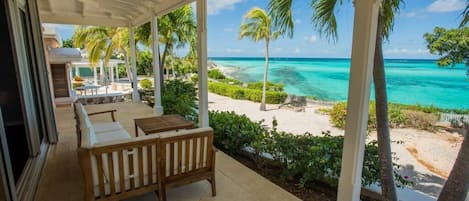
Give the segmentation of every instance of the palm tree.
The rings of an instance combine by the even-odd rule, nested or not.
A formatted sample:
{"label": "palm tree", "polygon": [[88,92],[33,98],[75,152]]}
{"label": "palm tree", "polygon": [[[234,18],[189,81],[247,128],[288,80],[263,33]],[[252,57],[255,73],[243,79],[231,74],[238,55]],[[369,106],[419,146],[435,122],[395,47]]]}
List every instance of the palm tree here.
{"label": "palm tree", "polygon": [[88,56],[88,60],[94,68],[101,58],[103,58],[106,66],[114,53],[121,54],[125,62],[126,67],[127,75],[130,81],[133,81],[131,70],[129,63],[129,35],[127,28],[108,27],[92,26],[77,26],[73,38],[73,42],[75,47],[83,47],[86,49]]}
{"label": "palm tree", "polygon": [[469,133],[469,128],[466,128],[466,135],[461,145],[461,147],[451,172],[438,198],[438,201],[454,201],[458,200],[462,201],[465,200],[468,193],[469,185],[469,172],[467,171],[469,164],[469,137],[467,136]]}
{"label": "palm tree", "polygon": [[[397,201],[396,188],[394,184],[393,165],[391,151],[390,136],[388,118],[388,110],[386,84],[382,45],[383,40],[388,39],[394,23],[394,14],[399,10],[402,0],[383,0],[381,3],[378,21],[378,25],[376,41],[374,62],[373,75],[375,90],[376,112],[378,141],[380,165],[381,188],[383,197],[388,200]],[[343,4],[343,0],[311,0],[311,6],[313,10],[312,23],[316,30],[327,37],[331,38],[335,41],[338,37],[337,32],[337,23],[335,15],[335,8]],[[293,31],[293,21],[291,13],[291,9],[293,0],[270,0],[269,7],[269,11],[273,17],[275,24]]]}
{"label": "palm tree", "polygon": [[275,29],[277,28],[273,26],[270,16],[264,10],[257,7],[254,7],[245,15],[242,23],[240,27],[240,31],[239,35],[240,39],[245,38],[249,38],[256,42],[263,40],[265,41],[265,61],[264,74],[262,95],[262,99],[260,107],[261,112],[266,110],[265,101],[266,103],[266,90],[269,60],[269,42],[278,38],[282,33],[282,32]]}
{"label": "palm tree", "polygon": [[[194,14],[192,9],[190,5],[186,5],[168,14],[163,16],[158,19],[158,23],[159,41],[164,47],[163,52],[160,56],[160,63],[159,68],[161,73],[165,68],[166,60],[169,54],[170,56],[176,48],[180,48],[184,47],[188,44],[191,45],[191,49],[195,48],[192,45],[191,41],[195,41],[196,33],[196,24],[194,20]],[[136,29],[136,39],[148,47],[151,43],[151,26],[149,22]],[[160,86],[162,86],[164,82],[164,76],[162,72],[160,75]]]}
{"label": "palm tree", "polygon": [[467,4],[465,9],[461,15],[463,16],[463,18],[459,26],[462,27],[468,24],[469,22],[469,0],[467,0]]}
{"label": "palm tree", "polygon": [[[469,189],[469,172],[467,171],[469,164],[469,128],[466,127],[466,134],[462,143],[457,157],[450,174],[442,189],[438,198],[438,201],[446,201],[461,200],[465,200]],[[468,0],[466,8],[462,14],[463,18],[460,24],[460,28],[464,26],[469,22],[469,0]]]}

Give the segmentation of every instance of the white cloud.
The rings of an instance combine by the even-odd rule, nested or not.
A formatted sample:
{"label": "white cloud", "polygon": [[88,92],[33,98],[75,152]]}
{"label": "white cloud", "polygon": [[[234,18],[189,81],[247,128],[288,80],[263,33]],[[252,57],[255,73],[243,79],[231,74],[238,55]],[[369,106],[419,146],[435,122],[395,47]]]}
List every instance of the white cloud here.
{"label": "white cloud", "polygon": [[295,48],[297,49],[294,49],[293,53],[298,54],[302,52],[299,48]]}
{"label": "white cloud", "polygon": [[417,12],[413,11],[412,12],[402,13],[401,16],[405,18],[413,18],[417,16]]}
{"label": "white cloud", "polygon": [[225,48],[225,52],[230,53],[241,53],[242,50],[240,49],[227,48],[226,50]]}
{"label": "white cloud", "polygon": [[434,13],[443,12],[449,12],[461,10],[465,8],[466,4],[466,0],[436,0],[428,6],[427,9],[428,12],[436,12]]}
{"label": "white cloud", "polygon": [[305,35],[304,40],[306,40],[312,43],[316,42],[318,39],[319,38],[315,35],[311,35],[313,36],[306,36]]}
{"label": "white cloud", "polygon": [[297,18],[294,22],[294,24],[301,24],[302,22],[302,20],[298,19]]}
{"label": "white cloud", "polygon": [[220,13],[220,11],[228,9],[234,9],[235,4],[236,4],[241,2],[245,0],[208,0],[207,5],[207,9],[208,15],[216,15]]}
{"label": "white cloud", "polygon": [[386,49],[384,52],[384,54],[391,55],[399,55],[403,54],[412,55],[420,55],[427,54],[430,52],[426,49],[422,49],[420,48],[416,49],[398,48],[394,48],[390,49]]}

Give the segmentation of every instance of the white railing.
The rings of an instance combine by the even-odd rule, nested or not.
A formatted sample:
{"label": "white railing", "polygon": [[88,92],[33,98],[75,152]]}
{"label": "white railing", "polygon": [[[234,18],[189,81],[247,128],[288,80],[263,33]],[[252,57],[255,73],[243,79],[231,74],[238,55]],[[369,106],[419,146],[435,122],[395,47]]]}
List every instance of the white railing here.
{"label": "white railing", "polygon": [[461,121],[461,120],[465,121],[469,121],[469,115],[467,114],[462,114],[446,113],[440,113],[440,117],[439,121],[442,122],[451,122],[451,120],[456,120]]}

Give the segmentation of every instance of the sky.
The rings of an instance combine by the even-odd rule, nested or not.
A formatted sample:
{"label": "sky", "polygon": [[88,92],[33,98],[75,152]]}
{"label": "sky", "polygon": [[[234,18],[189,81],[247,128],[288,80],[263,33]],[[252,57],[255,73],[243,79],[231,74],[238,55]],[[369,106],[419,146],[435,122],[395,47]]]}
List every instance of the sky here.
{"label": "sky", "polygon": [[[429,53],[423,35],[438,26],[446,28],[456,28],[461,20],[461,14],[466,6],[466,0],[404,0],[404,4],[395,18],[394,28],[388,40],[383,45],[384,58],[434,59],[439,57]],[[352,0],[345,0],[343,5],[336,10],[336,15],[338,23],[338,40],[335,42],[324,37],[314,30],[311,21],[312,11],[309,0],[295,0],[293,6],[293,15],[295,26],[293,38],[280,38],[270,43],[270,57],[330,58],[350,58],[351,52],[351,42],[353,30],[353,17],[354,11]],[[207,24],[208,34],[208,57],[264,57],[264,41],[257,42],[247,39],[239,39],[239,27],[245,14],[254,7],[267,8],[269,0],[208,0],[208,20]],[[72,37],[74,27],[69,25],[57,25],[57,29],[63,40]],[[178,50],[183,53],[186,50]]]}

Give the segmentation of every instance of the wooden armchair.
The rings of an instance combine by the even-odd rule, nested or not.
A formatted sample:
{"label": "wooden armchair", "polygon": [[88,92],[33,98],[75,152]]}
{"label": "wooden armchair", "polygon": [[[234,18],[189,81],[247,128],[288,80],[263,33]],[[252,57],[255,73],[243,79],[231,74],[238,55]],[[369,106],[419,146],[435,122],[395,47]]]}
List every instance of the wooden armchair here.
{"label": "wooden armchair", "polygon": [[119,141],[115,141],[102,144],[97,144],[88,148],[79,148],[78,153],[81,168],[84,176],[85,188],[85,200],[89,201],[96,200],[120,200],[158,190],[158,194],[159,200],[165,201],[164,193],[161,193],[162,186],[161,173],[158,169],[159,164],[158,151],[160,146],[158,136],[147,136]]}
{"label": "wooden armchair", "polygon": [[212,196],[216,196],[215,169],[215,164],[216,150],[213,146],[213,130],[210,128],[200,128],[198,129],[183,130],[176,132],[160,133],[160,138],[161,150],[159,154],[161,159],[161,164],[160,171],[164,172],[163,183],[161,193],[164,193],[163,197],[166,197],[165,193],[166,189],[202,180],[206,180],[211,184]]}

